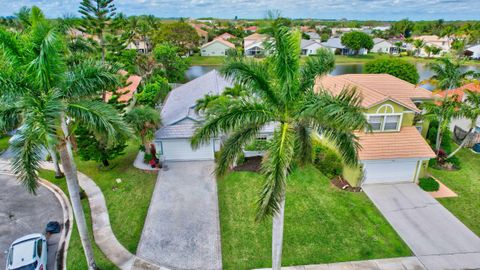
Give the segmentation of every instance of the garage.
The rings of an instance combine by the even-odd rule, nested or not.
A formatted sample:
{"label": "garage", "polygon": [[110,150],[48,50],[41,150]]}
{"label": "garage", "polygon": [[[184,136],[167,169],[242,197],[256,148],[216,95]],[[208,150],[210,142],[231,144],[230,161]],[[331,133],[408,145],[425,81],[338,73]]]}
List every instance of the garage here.
{"label": "garage", "polygon": [[190,139],[164,139],[158,142],[157,149],[161,149],[161,152],[164,159],[168,161],[197,160],[214,160],[214,148],[212,144],[205,145],[201,145],[197,150],[193,150],[190,145]]}
{"label": "garage", "polygon": [[391,160],[368,160],[362,161],[363,166],[365,174],[365,178],[363,184],[388,183],[410,182],[414,182],[417,169],[420,161],[416,159],[393,159]]}

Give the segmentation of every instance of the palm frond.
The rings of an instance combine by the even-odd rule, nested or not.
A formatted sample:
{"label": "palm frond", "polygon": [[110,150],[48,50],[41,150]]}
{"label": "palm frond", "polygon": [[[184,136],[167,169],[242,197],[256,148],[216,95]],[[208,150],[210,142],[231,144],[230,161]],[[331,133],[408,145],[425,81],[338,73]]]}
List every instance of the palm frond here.
{"label": "palm frond", "polygon": [[294,145],[295,137],[292,128],[287,125],[289,124],[281,124],[279,130],[276,130],[267,151],[266,155],[263,159],[262,164],[262,172],[266,178],[262,189],[260,193],[260,197],[258,201],[258,207],[256,219],[260,220],[278,213],[280,204],[284,200],[287,176],[291,168],[293,156],[294,156]]}
{"label": "palm frond", "polygon": [[234,82],[242,86],[248,91],[268,100],[271,104],[280,104],[280,98],[273,88],[272,90],[269,80],[268,67],[267,62],[261,62],[249,59],[228,58],[221,71],[227,78],[231,78]]}
{"label": "palm frond", "polygon": [[301,91],[311,91],[315,83],[315,79],[320,76],[330,73],[334,69],[335,61],[335,56],[331,51],[327,49],[322,48],[318,50],[316,55],[308,57],[304,65],[301,70],[301,81],[302,85],[300,86]]}
{"label": "palm frond", "polygon": [[191,144],[194,149],[199,147],[201,144],[206,143],[212,138],[217,137],[223,133],[229,134],[228,133],[250,125],[265,125],[266,123],[274,121],[275,116],[271,109],[265,104],[245,99],[241,99],[229,106],[217,106],[217,109],[214,114],[209,116],[205,122],[196,130],[194,135],[191,140]]}
{"label": "palm frond", "polygon": [[311,162],[312,158],[312,136],[311,131],[307,124],[308,123],[300,122],[295,126],[295,157],[299,160],[301,164],[306,164]]}
{"label": "palm frond", "polygon": [[322,128],[318,131],[323,136],[329,141],[333,143],[340,156],[344,162],[348,165],[354,166],[358,164],[358,151],[361,147],[358,141],[358,137],[352,132],[335,130],[335,128]]}
{"label": "palm frond", "polygon": [[89,130],[99,135],[106,137],[109,143],[116,144],[120,138],[129,138],[133,137],[133,133],[131,129],[124,121],[122,117],[115,108],[110,105],[100,101],[88,100],[81,100],[76,102],[72,102],[68,104],[66,109],[67,115],[84,126]]}
{"label": "palm frond", "polygon": [[258,125],[250,125],[235,132],[230,135],[221,148],[215,171],[217,176],[224,176],[228,169],[235,161],[243,151],[243,147],[254,139],[259,132],[262,126]]}

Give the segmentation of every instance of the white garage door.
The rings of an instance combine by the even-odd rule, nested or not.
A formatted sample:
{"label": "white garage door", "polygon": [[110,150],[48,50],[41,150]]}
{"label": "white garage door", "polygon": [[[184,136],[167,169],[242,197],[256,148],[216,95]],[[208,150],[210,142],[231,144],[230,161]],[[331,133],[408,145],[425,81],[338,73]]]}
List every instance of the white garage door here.
{"label": "white garage door", "polygon": [[176,160],[214,160],[214,152],[212,144],[200,146],[198,149],[194,150],[191,148],[189,139],[172,139],[170,140],[162,140],[160,146],[163,151],[163,157],[167,160],[175,161]]}
{"label": "white garage door", "polygon": [[412,182],[414,181],[415,174],[418,163],[417,164],[418,160],[408,160],[397,159],[393,160],[378,160],[364,161],[362,162],[364,167],[365,173],[365,177],[364,184],[385,183]]}

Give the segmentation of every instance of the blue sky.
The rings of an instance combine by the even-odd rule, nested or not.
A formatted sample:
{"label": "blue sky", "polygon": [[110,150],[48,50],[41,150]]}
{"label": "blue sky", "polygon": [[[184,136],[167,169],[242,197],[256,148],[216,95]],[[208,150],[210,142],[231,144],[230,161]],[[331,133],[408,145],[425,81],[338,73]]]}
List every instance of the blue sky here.
{"label": "blue sky", "polygon": [[[480,0],[347,0],[227,0],[115,0],[118,11],[128,15],[151,14],[161,17],[208,17],[232,18],[236,16],[243,18],[264,18],[267,10],[275,9],[280,11],[283,16],[294,18],[340,19],[340,18],[355,19],[397,20],[408,17],[413,20],[423,20],[440,19],[451,20],[480,19]],[[36,5],[43,9],[48,17],[56,17],[68,14],[78,15],[77,10],[81,0],[0,0],[1,7],[0,16],[10,16],[22,6]]]}

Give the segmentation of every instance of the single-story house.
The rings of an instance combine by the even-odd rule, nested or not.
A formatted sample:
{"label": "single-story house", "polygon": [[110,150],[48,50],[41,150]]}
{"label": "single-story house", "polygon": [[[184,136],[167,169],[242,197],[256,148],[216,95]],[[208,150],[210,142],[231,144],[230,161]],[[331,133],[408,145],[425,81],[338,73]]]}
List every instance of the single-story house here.
{"label": "single-story house", "polygon": [[250,26],[245,28],[244,27],[244,32],[247,33],[255,33],[257,30],[257,26]]}
{"label": "single-story house", "polygon": [[424,174],[429,159],[434,158],[435,154],[424,138],[428,127],[428,121],[417,121],[414,115],[423,113],[416,105],[432,98],[432,92],[387,74],[347,74],[345,75],[333,76],[329,75],[317,78],[314,90],[318,92],[323,89],[337,96],[344,88],[355,88],[358,94],[362,99],[360,104],[368,121],[372,128],[372,132],[365,130],[356,130],[356,135],[359,139],[360,149],[358,154],[361,166],[353,168],[348,166],[344,167],[343,177],[353,185],[410,182],[416,182],[420,176]]}
{"label": "single-story house", "polygon": [[[435,35],[424,35],[422,36],[416,36],[412,38],[415,40],[423,40],[427,46],[432,46],[440,48],[441,50],[440,54],[436,55],[430,55],[434,57],[439,57],[450,51],[452,41],[446,37],[439,37]],[[428,57],[428,53],[426,52],[424,48],[423,47],[420,51],[419,56],[422,57]]]}
{"label": "single-story house", "polygon": [[314,40],[308,40],[302,39],[301,42],[301,55],[305,55],[307,56],[311,55],[316,54],[318,49],[322,48],[322,47],[321,43]]}
{"label": "single-story house", "polygon": [[201,46],[200,51],[201,56],[226,56],[229,49],[235,49],[235,45],[232,43],[226,40],[219,38],[217,38]]}
{"label": "single-story house", "polygon": [[373,40],[374,44],[373,48],[369,51],[376,53],[377,53],[398,54],[398,50],[396,46],[392,43],[387,40],[380,38],[374,38]]}
{"label": "single-story house", "polygon": [[268,37],[267,35],[255,33],[253,34],[248,36],[244,38],[244,55],[247,56],[258,56],[266,54],[265,50],[264,43]]}
{"label": "single-story house", "polygon": [[[466,98],[465,90],[468,90],[480,93],[480,82],[472,82],[455,89],[448,91],[448,95],[451,96],[456,95],[459,102],[465,102]],[[456,129],[459,128],[463,131],[468,131],[471,127],[471,121],[463,117],[457,118],[452,120],[450,124],[450,130],[455,132]],[[476,126],[472,128],[474,128],[474,132],[480,133],[480,117],[476,122]],[[437,93],[442,99],[447,94],[447,90]]]}
{"label": "single-story house", "polygon": [[480,44],[469,47],[465,51],[465,55],[473,59],[480,59]]}
{"label": "single-story house", "polygon": [[[355,51],[343,45],[340,37],[333,37],[324,42],[321,43],[322,47],[324,47],[330,49],[333,53],[343,55],[351,55],[355,54]],[[368,53],[368,49],[363,48],[358,51],[359,56],[360,55],[365,55]]]}

